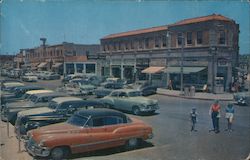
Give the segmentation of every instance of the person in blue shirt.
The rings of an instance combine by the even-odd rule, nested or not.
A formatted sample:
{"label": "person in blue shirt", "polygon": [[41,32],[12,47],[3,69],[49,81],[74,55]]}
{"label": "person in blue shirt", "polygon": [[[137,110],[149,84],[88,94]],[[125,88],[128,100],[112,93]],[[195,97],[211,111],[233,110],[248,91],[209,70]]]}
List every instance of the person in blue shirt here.
{"label": "person in blue shirt", "polygon": [[197,129],[196,131],[195,126],[197,122],[197,114],[198,116],[196,109],[197,108],[192,108],[191,113],[190,111],[190,115],[191,125],[192,123],[191,127],[191,131],[195,131],[196,133]]}
{"label": "person in blue shirt", "polygon": [[232,128],[232,124],[234,116],[235,110],[233,106],[233,104],[229,103],[231,104],[228,104],[225,110],[226,114],[225,117],[227,120],[227,127],[226,131],[231,131],[229,132],[233,131]]}

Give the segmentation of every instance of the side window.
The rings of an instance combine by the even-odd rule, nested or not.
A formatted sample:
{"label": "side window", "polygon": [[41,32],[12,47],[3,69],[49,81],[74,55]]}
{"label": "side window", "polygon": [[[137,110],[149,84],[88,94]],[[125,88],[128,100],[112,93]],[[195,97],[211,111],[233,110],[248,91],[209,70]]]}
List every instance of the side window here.
{"label": "side window", "polygon": [[68,109],[68,108],[71,103],[67,102],[65,102],[61,104],[58,109],[61,110],[63,110]]}
{"label": "side window", "polygon": [[126,92],[121,92],[119,95],[119,97],[128,97]]}
{"label": "side window", "polygon": [[95,118],[93,119],[92,120],[93,125],[92,123],[92,125],[93,127],[97,127],[104,126],[104,118]]}
{"label": "side window", "polygon": [[105,117],[104,120],[104,125],[112,125],[119,124],[123,123],[123,119],[119,117],[111,116],[113,117]]}
{"label": "side window", "polygon": [[112,93],[111,94],[112,97],[117,97],[119,94],[119,92],[114,92]]}

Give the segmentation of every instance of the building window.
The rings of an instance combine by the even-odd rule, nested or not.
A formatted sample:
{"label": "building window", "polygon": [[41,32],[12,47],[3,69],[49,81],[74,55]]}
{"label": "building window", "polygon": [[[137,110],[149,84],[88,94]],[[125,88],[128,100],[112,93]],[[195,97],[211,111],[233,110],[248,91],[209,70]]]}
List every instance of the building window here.
{"label": "building window", "polygon": [[192,43],[192,32],[187,32],[187,45],[191,45]]}
{"label": "building window", "polygon": [[134,49],[134,45],[133,41],[130,41],[131,50],[132,49]]}
{"label": "building window", "polygon": [[[177,38],[177,42],[178,46],[181,46],[182,45],[182,41],[183,37],[182,33],[178,33]],[[184,44],[183,43],[183,45],[184,45]]]}
{"label": "building window", "polygon": [[86,64],[86,73],[91,73],[95,74],[95,64]]}
{"label": "building window", "polygon": [[162,39],[162,47],[166,47],[167,45],[167,41],[166,43],[167,39],[166,36],[163,36]]}
{"label": "building window", "polygon": [[114,41],[113,46],[113,47],[116,52],[117,49],[117,45],[116,47],[117,43],[115,42]]}
{"label": "building window", "polygon": [[155,48],[159,48],[160,46],[160,42],[158,37],[156,37],[155,40]]}
{"label": "building window", "polygon": [[121,42],[118,42],[118,50],[121,50],[122,46],[121,48]]}
{"label": "building window", "polygon": [[125,50],[129,50],[129,43],[127,42],[125,42]]}
{"label": "building window", "polygon": [[145,41],[145,47],[148,48],[149,48],[149,38],[146,38]]}
{"label": "building window", "polygon": [[197,34],[197,44],[202,44],[203,36],[203,32],[202,31],[198,31]]}
{"label": "building window", "polygon": [[87,57],[88,56],[90,52],[87,50],[86,53]]}
{"label": "building window", "polygon": [[139,43],[139,49],[143,49],[143,42],[140,38]]}
{"label": "building window", "polygon": [[225,31],[220,31],[219,34],[219,44],[225,44]]}

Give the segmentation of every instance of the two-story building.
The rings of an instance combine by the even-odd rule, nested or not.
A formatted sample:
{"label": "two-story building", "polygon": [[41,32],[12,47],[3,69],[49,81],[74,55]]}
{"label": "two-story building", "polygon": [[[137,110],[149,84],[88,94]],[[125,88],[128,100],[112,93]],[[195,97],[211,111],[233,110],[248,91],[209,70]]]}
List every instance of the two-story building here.
{"label": "two-story building", "polygon": [[150,78],[153,82],[166,86],[169,80],[172,80],[176,88],[180,88],[181,76],[182,74],[183,76],[184,85],[194,85],[198,88],[202,88],[204,84],[207,84],[212,91],[215,91],[215,86],[219,85],[227,90],[233,78],[232,69],[238,65],[239,47],[238,43],[239,35],[239,25],[233,20],[224,16],[216,14],[212,14],[212,15],[182,20],[173,24],[150,28],[131,31],[113,34],[101,38],[101,55],[106,55],[106,60],[103,64],[102,73],[108,75],[118,77],[125,79],[134,79],[132,80]]}
{"label": "two-story building", "polygon": [[48,45],[42,44],[41,46],[34,48],[26,50],[26,57],[25,57],[27,62],[31,67],[32,69],[37,70],[45,70],[57,72],[61,74],[84,73],[89,74],[87,73],[96,74],[97,71],[96,66],[97,66],[96,62],[87,59],[87,55],[94,55],[98,52],[100,51],[100,45],[91,45],[77,44],[64,42],[61,44],[52,45]]}

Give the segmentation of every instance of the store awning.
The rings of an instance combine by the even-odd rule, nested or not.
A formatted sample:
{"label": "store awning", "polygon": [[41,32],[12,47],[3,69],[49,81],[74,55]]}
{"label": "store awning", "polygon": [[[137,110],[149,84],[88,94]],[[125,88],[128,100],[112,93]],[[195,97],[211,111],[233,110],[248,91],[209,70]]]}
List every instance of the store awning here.
{"label": "store awning", "polygon": [[164,67],[149,67],[141,71],[142,73],[153,74],[158,73],[164,70],[166,68]]}
{"label": "store awning", "polygon": [[41,63],[36,67],[40,68],[44,68],[48,63],[49,62],[43,62]]}
{"label": "store awning", "polygon": [[[201,71],[205,69],[207,67],[183,67],[183,73],[185,74],[196,73]],[[163,71],[166,73],[181,73],[181,67],[168,67]]]}
{"label": "store awning", "polygon": [[52,65],[52,68],[58,68],[63,64],[61,63],[56,63]]}

